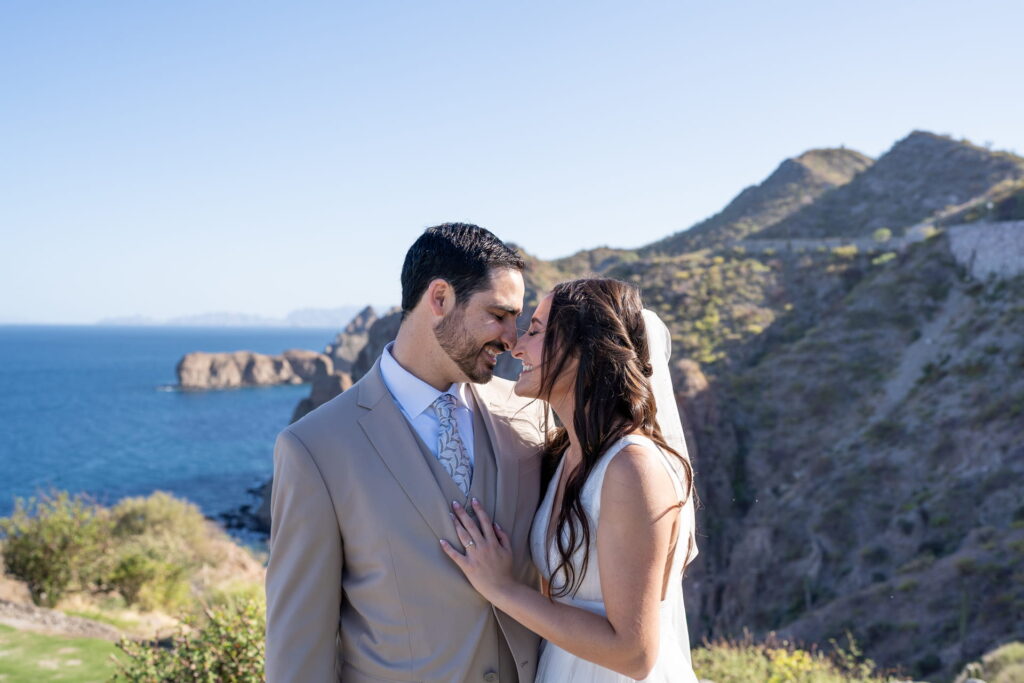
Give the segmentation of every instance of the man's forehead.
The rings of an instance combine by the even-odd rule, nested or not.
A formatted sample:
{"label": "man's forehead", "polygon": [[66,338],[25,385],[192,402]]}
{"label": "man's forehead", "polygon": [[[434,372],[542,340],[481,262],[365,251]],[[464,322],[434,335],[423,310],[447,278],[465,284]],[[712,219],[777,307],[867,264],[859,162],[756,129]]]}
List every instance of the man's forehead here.
{"label": "man's forehead", "polygon": [[508,312],[517,314],[521,312],[525,288],[522,274],[519,270],[506,268],[492,270],[489,275],[488,286],[474,294],[472,298],[485,306],[500,308]]}

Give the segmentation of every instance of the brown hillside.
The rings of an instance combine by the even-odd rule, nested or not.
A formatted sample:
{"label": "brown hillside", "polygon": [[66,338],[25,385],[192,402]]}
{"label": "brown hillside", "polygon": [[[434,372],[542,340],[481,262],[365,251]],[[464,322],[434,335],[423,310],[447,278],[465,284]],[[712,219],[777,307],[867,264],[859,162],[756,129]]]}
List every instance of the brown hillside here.
{"label": "brown hillside", "polygon": [[878,228],[885,227],[900,235],[906,228],[922,221],[938,218],[983,200],[1003,184],[1024,178],[1024,159],[1005,152],[996,152],[961,141],[925,132],[915,131],[897,143],[873,165],[848,183],[821,196],[818,200],[762,232],[759,236],[770,238],[858,237],[869,236]]}

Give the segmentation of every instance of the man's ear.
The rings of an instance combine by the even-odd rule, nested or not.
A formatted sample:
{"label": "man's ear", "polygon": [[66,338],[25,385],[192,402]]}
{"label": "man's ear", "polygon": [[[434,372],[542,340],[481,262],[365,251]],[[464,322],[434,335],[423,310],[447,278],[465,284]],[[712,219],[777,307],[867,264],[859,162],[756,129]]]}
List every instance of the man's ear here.
{"label": "man's ear", "polygon": [[429,283],[424,296],[430,310],[435,317],[443,317],[454,308],[455,302],[455,294],[453,289],[449,283],[445,280],[440,278],[436,278]]}

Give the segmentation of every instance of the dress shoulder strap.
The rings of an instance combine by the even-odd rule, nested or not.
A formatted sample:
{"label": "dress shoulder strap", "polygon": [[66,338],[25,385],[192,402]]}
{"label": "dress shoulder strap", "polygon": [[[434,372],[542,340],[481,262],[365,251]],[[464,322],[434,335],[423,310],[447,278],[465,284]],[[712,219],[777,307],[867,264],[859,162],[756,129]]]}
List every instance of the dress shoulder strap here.
{"label": "dress shoulder strap", "polygon": [[642,435],[628,435],[619,441],[634,444],[648,446],[653,449],[659,454],[661,462],[668,472],[672,480],[677,493],[681,501],[685,494],[685,486],[682,480],[682,475],[676,462],[656,444],[653,440],[646,436]]}
{"label": "dress shoulder strap", "polygon": [[679,474],[668,460],[668,456],[648,437],[641,435],[626,435],[614,443],[605,453],[590,475],[583,491],[584,506],[595,521],[599,519],[601,500],[601,493],[606,472],[614,457],[629,445],[639,445],[652,448],[658,453],[659,459],[670,475],[681,501],[683,494],[683,486]]}

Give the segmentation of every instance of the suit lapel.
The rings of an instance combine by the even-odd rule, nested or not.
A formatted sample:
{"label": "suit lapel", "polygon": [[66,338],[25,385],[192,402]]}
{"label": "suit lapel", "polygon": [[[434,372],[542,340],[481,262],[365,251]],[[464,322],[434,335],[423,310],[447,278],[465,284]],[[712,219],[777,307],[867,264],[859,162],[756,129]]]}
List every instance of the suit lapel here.
{"label": "suit lapel", "polygon": [[409,425],[384,384],[380,373],[378,361],[360,384],[359,405],[369,410],[358,421],[378,454],[425,521],[439,538],[451,537],[451,526],[447,501],[434,476],[424,459]]}
{"label": "suit lapel", "polygon": [[514,538],[516,522],[516,508],[519,480],[519,453],[513,446],[512,440],[508,438],[511,427],[508,423],[508,417],[503,413],[506,407],[501,401],[491,397],[477,385],[470,385],[478,408],[484,406],[481,416],[493,449],[497,471],[495,511],[495,519],[505,527],[510,538]]}

